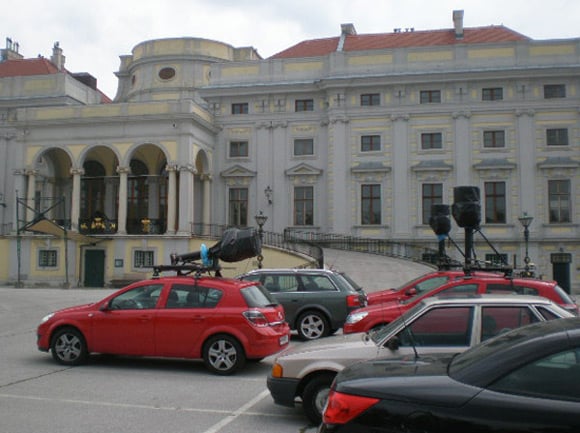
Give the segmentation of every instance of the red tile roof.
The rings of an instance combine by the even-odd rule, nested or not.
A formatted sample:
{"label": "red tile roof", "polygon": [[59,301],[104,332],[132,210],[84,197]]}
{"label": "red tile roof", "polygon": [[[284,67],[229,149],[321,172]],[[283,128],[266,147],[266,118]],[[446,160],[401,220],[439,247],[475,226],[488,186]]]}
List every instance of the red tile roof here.
{"label": "red tile roof", "polygon": [[[13,59],[0,62],[0,78],[20,76],[47,75],[61,73],[54,64],[49,60],[42,57],[27,59]],[[110,98],[98,89],[95,89],[101,94],[101,103],[109,103],[113,101]],[[64,72],[70,75],[66,69]]]}
{"label": "red tile roof", "polygon": [[[460,44],[476,44],[509,42],[530,40],[530,38],[503,26],[488,26],[490,27],[470,28],[465,28],[463,38],[456,38],[454,29],[419,31],[408,31],[393,33],[352,35],[347,33],[342,51],[357,51],[381,49],[389,49],[415,47],[442,46]],[[337,49],[340,37],[331,37],[333,38],[318,39],[303,41],[270,57],[272,59],[292,58],[322,56],[329,54]]]}
{"label": "red tile roof", "polygon": [[19,76],[42,75],[55,74],[59,72],[55,65],[47,59],[40,57],[42,58],[24,59],[16,59],[0,62],[0,78]]}

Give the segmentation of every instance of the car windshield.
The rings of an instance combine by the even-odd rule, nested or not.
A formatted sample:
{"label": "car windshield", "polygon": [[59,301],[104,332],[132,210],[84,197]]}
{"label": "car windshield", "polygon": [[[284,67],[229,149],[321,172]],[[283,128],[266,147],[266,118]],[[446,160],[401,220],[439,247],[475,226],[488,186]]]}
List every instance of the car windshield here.
{"label": "car windshield", "polygon": [[246,302],[248,307],[257,308],[269,306],[274,306],[279,304],[272,296],[263,286],[259,285],[253,285],[241,289],[242,295]]}
{"label": "car windshield", "polygon": [[438,288],[449,281],[449,277],[445,276],[437,276],[439,277],[434,277],[426,280],[419,283],[414,286],[417,292],[414,296],[403,301],[404,304],[411,302],[419,297],[421,297],[430,292]]}
{"label": "car windshield", "polygon": [[369,336],[373,342],[377,345],[383,344],[384,340],[390,335],[394,335],[395,330],[402,326],[406,326],[411,318],[419,311],[424,308],[424,302],[421,302],[416,305],[404,313],[388,324],[375,330],[369,331]]}

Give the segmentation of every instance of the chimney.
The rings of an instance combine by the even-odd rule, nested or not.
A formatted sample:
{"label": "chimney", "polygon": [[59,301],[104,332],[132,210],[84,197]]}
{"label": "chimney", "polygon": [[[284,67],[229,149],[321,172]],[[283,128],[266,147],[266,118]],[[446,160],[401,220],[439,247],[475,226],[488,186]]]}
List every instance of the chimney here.
{"label": "chimney", "polygon": [[14,60],[19,59],[23,59],[23,56],[19,52],[19,43],[14,41],[10,38],[6,36],[6,48],[1,50],[0,51],[0,61]]}
{"label": "chimney", "polygon": [[354,35],[358,34],[357,33],[353,24],[352,23],[349,23],[345,24],[341,24],[341,34]]}
{"label": "chimney", "polygon": [[464,35],[463,25],[463,21],[464,11],[462,10],[457,10],[453,11],[453,19],[456,39],[462,39]]}
{"label": "chimney", "polygon": [[339,52],[343,50],[344,44],[347,36],[350,35],[356,35],[357,33],[355,28],[353,24],[352,23],[348,23],[346,24],[341,24],[341,33],[339,41],[337,45],[337,47],[336,51]]}
{"label": "chimney", "polygon": [[59,46],[59,41],[55,42],[53,48],[53,52],[51,58],[52,63],[56,66],[59,71],[63,71],[65,62],[65,56],[61,53],[63,53],[62,49]]}

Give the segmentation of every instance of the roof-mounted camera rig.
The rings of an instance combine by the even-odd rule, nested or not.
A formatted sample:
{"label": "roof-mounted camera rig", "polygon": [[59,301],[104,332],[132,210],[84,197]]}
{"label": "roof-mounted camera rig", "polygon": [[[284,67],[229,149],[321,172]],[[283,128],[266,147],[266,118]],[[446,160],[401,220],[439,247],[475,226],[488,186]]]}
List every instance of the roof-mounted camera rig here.
{"label": "roof-mounted camera rig", "polygon": [[[461,249],[449,235],[451,224],[449,217],[449,205],[439,204],[433,205],[429,224],[437,236],[439,244],[439,260],[438,265],[439,269],[449,269],[453,267],[462,267],[467,275],[476,270],[495,271],[503,272],[507,276],[512,276],[513,268],[506,263],[494,264],[482,262],[477,259],[473,245],[473,237],[475,232],[479,233],[493,250],[497,257],[502,257],[481,231],[480,227],[481,215],[480,195],[479,188],[474,186],[462,186],[454,188],[454,202],[451,208],[451,213],[457,224],[465,230],[465,253]],[[452,243],[464,257],[465,261],[461,263],[448,256],[445,250],[445,242],[446,238]]]}
{"label": "roof-mounted camera rig", "polygon": [[261,242],[259,236],[254,228],[239,229],[235,228],[225,230],[220,241],[209,248],[203,243],[200,250],[181,255],[173,254],[170,255],[171,265],[158,265],[153,267],[154,271],[153,278],[158,278],[161,272],[174,271],[179,275],[188,275],[195,272],[196,278],[205,272],[215,272],[215,277],[221,277],[221,267],[219,263],[220,260],[231,263],[241,261],[261,254]]}

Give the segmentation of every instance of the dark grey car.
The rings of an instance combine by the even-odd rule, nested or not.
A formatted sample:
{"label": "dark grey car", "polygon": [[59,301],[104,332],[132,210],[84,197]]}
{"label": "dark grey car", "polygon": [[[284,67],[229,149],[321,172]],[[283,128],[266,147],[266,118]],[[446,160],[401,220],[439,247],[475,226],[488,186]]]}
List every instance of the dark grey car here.
{"label": "dark grey car", "polygon": [[292,329],[297,330],[300,337],[306,340],[312,340],[332,334],[342,327],[349,312],[366,304],[366,295],[363,289],[342,273],[333,270],[321,269],[258,269],[240,276],[237,278],[259,282],[284,306],[286,319]]}

